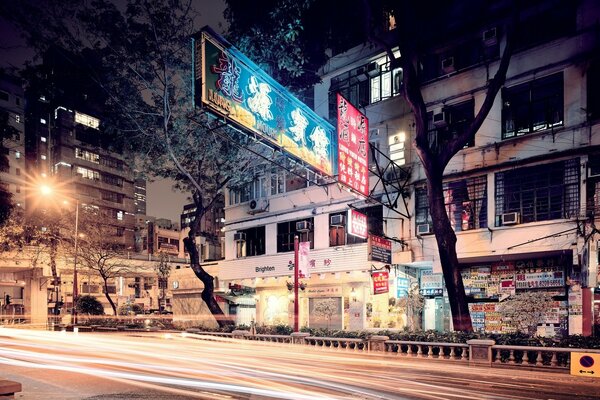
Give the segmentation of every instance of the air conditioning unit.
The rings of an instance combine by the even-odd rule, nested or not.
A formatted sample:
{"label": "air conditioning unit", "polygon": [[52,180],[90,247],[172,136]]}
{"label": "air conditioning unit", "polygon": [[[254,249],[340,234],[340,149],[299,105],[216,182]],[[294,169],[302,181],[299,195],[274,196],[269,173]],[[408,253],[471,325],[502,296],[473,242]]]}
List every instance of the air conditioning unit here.
{"label": "air conditioning unit", "polygon": [[246,233],[242,232],[238,232],[234,233],[234,241],[237,242],[245,242],[246,240]]}
{"label": "air conditioning unit", "polygon": [[334,215],[330,217],[330,225],[333,226],[340,227],[345,226],[345,216],[343,215]]}
{"label": "air conditioning unit", "polygon": [[441,62],[441,67],[443,72],[446,73],[454,72],[455,70],[455,66],[454,57],[450,56],[450,57],[443,58]]}
{"label": "air conditioning unit", "polygon": [[447,125],[447,116],[445,111],[441,108],[433,110],[433,114],[432,118],[433,120],[433,124],[437,127],[443,127]]}
{"label": "air conditioning unit", "polygon": [[375,62],[373,62],[367,65],[367,67],[366,73],[367,73],[369,77],[375,77],[379,75],[380,73],[380,65]]}
{"label": "air conditioning unit", "polygon": [[268,201],[265,199],[251,199],[248,205],[249,208],[248,211],[249,214],[254,214],[264,212],[266,211],[269,205]]}
{"label": "air conditioning unit", "polygon": [[502,225],[512,225],[519,224],[520,216],[518,212],[511,212],[509,213],[505,213],[501,215]]}
{"label": "air conditioning unit", "polygon": [[430,224],[420,224],[416,226],[417,230],[417,235],[422,235],[431,233],[431,228]]}
{"label": "air conditioning unit", "polygon": [[483,31],[482,36],[482,40],[485,46],[493,46],[497,44],[497,29],[498,28],[494,27],[487,30]]}
{"label": "air conditioning unit", "polygon": [[310,222],[306,221],[298,221],[300,222],[296,222],[296,231],[301,232],[309,232],[311,228],[311,226]]}

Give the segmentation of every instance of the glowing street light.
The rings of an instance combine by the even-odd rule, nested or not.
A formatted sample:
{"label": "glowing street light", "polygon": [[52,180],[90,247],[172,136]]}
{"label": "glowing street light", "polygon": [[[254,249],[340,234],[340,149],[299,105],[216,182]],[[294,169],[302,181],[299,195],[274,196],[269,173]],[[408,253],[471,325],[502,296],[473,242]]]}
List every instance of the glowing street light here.
{"label": "glowing street light", "polygon": [[[74,254],[73,277],[72,300],[72,313],[73,325],[75,325],[77,320],[76,317],[76,302],[78,295],[77,270],[78,242],[79,206],[79,199],[77,196],[75,199],[76,204],[74,234],[75,234],[74,241]],[[47,196],[53,196],[54,190],[51,186],[47,185],[41,185],[39,189],[42,195]],[[66,204],[69,202],[65,199],[64,202]]]}

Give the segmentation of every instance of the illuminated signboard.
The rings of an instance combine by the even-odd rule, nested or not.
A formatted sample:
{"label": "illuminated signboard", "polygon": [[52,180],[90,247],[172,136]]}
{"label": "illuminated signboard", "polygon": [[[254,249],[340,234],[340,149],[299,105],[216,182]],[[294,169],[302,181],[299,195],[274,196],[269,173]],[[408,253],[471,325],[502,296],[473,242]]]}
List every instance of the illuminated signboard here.
{"label": "illuminated signboard", "polygon": [[369,196],[369,172],[368,167],[369,163],[368,150],[368,120],[365,115],[361,113],[349,102],[341,95],[337,93],[337,108],[338,124],[337,128],[338,140],[338,181],[348,187],[365,196]]}
{"label": "illuminated signboard", "polygon": [[368,236],[367,216],[366,215],[352,209],[348,209],[348,234],[362,238],[367,238]]}
{"label": "illuminated signboard", "polygon": [[386,271],[379,271],[377,272],[372,272],[371,275],[373,283],[373,294],[377,295],[378,294],[389,293],[389,273]]}
{"label": "illuminated signboard", "polygon": [[330,176],[334,175],[336,139],[333,126],[317,115],[307,106],[297,99],[239,51],[230,45],[206,31],[202,31],[199,38],[200,46],[195,42],[194,49],[198,54],[194,54],[194,76],[195,92],[200,91],[200,99],[203,106],[233,123],[238,127],[256,134],[262,139],[273,144],[325,174]]}

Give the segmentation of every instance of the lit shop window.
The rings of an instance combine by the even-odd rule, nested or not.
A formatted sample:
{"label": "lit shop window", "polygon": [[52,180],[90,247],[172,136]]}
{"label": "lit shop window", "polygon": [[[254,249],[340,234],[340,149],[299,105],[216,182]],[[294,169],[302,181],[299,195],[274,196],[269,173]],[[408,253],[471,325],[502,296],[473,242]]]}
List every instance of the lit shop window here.
{"label": "lit shop window", "polygon": [[94,117],[76,111],[75,114],[75,122],[94,129],[98,129],[100,122],[100,120]]}

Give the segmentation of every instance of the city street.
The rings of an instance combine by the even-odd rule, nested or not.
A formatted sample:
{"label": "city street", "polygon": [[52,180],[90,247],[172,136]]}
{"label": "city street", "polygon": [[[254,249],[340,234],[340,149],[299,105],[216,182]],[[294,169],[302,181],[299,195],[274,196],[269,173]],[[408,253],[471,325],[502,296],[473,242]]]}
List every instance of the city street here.
{"label": "city street", "polygon": [[203,340],[187,335],[156,333],[80,334],[0,328],[0,379],[20,381],[24,390],[14,397],[18,399],[182,399],[193,398],[216,399],[527,399],[594,399],[600,392],[600,379],[571,377],[567,374],[509,369],[468,367],[459,363],[414,360],[385,355],[346,353],[301,346],[216,338]]}

